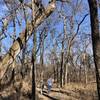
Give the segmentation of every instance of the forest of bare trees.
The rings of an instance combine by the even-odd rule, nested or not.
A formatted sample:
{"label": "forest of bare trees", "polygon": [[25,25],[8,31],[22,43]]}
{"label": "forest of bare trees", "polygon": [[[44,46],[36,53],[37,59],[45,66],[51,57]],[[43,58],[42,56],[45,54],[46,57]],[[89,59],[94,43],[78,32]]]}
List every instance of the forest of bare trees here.
{"label": "forest of bare trees", "polygon": [[[100,100],[100,35],[99,31],[100,31],[99,27],[100,13],[100,0],[0,0],[0,100]],[[49,93],[48,83],[48,79],[52,79],[52,87]],[[40,86],[43,85],[43,88]]]}

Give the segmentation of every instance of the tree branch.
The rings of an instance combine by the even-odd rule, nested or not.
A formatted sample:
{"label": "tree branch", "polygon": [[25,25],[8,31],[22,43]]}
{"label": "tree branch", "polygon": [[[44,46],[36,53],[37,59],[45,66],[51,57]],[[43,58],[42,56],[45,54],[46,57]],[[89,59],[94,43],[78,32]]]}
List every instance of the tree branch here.
{"label": "tree branch", "polygon": [[[25,34],[27,34],[26,39],[27,42],[28,40],[32,34],[33,32],[45,19],[54,11],[55,7],[55,3],[51,2],[46,9],[45,12],[42,13],[42,15],[38,16],[35,21],[28,22],[26,26],[26,28],[15,41],[9,50],[9,51],[3,58],[1,63],[0,61],[0,78],[1,80],[3,76],[7,69],[9,64],[11,64],[16,57],[20,52],[23,47],[23,46],[25,43]],[[13,54],[13,58],[12,56]]]}

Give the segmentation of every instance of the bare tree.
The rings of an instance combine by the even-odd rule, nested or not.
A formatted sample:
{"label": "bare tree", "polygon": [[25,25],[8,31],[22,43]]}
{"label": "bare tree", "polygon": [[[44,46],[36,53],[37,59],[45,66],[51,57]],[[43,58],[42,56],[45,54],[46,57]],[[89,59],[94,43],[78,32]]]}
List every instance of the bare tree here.
{"label": "bare tree", "polygon": [[88,0],[89,7],[90,9],[90,13],[91,27],[91,34],[92,38],[93,52],[95,66],[96,78],[97,84],[98,98],[99,100],[100,98],[100,76],[99,72],[100,66],[100,37],[99,28],[98,13],[97,1],[95,0]]}
{"label": "bare tree", "polygon": [[[9,65],[13,62],[15,58],[19,53],[23,47],[23,46],[25,42],[25,37],[26,29],[25,29],[15,41],[9,50],[9,51],[4,57],[2,61],[1,63],[0,61],[0,71],[1,71],[0,75],[0,79],[2,79],[2,78],[6,72],[7,69]],[[26,37],[27,35],[27,40],[26,41],[29,39],[32,34],[33,30],[39,26],[44,20],[45,19],[54,11],[55,7],[55,3],[52,2],[52,4],[51,2],[44,12],[35,19],[35,23],[33,20],[31,23],[29,21],[26,26],[27,29],[28,27],[27,33]]]}

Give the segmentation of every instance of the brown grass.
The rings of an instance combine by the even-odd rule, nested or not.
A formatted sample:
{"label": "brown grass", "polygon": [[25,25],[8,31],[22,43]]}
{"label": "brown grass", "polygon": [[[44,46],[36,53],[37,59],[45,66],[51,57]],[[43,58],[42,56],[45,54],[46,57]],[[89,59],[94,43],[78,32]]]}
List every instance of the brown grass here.
{"label": "brown grass", "polygon": [[96,83],[83,84],[75,83],[69,83],[71,84],[66,84],[64,87],[64,88],[69,90],[76,89],[87,91],[96,91]]}

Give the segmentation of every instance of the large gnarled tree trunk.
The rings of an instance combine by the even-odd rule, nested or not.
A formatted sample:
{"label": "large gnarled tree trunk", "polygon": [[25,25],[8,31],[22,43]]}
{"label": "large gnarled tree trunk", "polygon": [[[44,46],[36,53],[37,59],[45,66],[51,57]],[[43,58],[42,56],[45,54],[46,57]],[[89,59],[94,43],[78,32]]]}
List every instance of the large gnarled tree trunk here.
{"label": "large gnarled tree trunk", "polygon": [[[25,31],[23,31],[20,35],[15,41],[9,50],[9,52],[5,55],[0,63],[0,81],[6,72],[9,65],[10,66],[13,62],[16,57],[20,52],[23,47],[23,46],[28,39],[29,39],[32,34],[33,30],[37,28],[50,14],[54,11],[55,7],[55,2],[51,2],[44,12],[35,19],[35,22],[33,21],[27,23]],[[26,41],[25,38],[25,34],[26,36]]]}

